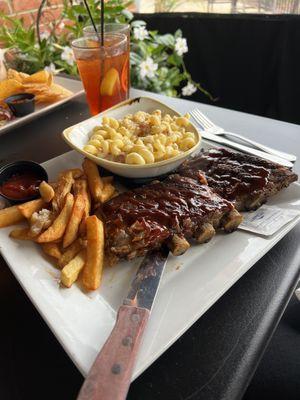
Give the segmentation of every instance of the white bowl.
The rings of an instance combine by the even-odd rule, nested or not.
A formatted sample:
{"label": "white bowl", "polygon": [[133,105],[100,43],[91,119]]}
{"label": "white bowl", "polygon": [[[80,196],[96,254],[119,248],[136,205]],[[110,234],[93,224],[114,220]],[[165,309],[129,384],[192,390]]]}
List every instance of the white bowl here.
{"label": "white bowl", "polygon": [[147,97],[139,97],[134,99],[130,99],[119,104],[101,113],[78,124],[68,128],[63,131],[63,139],[74,149],[93,161],[97,164],[113,173],[124,177],[133,178],[143,178],[154,177],[168,173],[176,168],[193,153],[199,148],[201,140],[201,136],[196,127],[191,123],[188,129],[196,134],[197,141],[196,145],[187,151],[182,153],[175,157],[150,164],[140,165],[131,165],[112,161],[99,157],[93,155],[83,150],[89,139],[89,135],[93,128],[101,124],[103,116],[112,117],[118,119],[122,118],[129,114],[133,114],[138,111],[144,111],[150,113],[159,108],[163,114],[169,114],[172,116],[178,116],[182,115],[175,110],[160,102],[153,98]]}

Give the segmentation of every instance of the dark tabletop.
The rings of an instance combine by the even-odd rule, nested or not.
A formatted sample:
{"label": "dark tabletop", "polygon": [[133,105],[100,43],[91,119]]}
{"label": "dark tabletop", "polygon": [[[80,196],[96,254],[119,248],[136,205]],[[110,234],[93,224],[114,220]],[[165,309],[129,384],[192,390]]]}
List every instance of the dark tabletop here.
{"label": "dark tabletop", "polygon": [[[298,280],[300,264],[300,226],[298,225],[258,262],[203,316],[168,350],[132,384],[128,396],[128,400],[181,400],[202,399],[209,400],[228,399],[232,400],[241,398],[277,325]],[[0,399],[11,400],[33,400],[37,399],[50,400],[65,400],[74,399],[83,381],[82,377],[26,296],[16,281],[2,258],[0,258],[0,305],[2,320],[0,332]],[[58,110],[0,137],[0,163],[17,159],[30,159],[41,162],[68,151],[68,146],[59,138],[64,128],[88,117],[87,108],[83,97],[67,104]],[[300,159],[300,132],[298,137],[293,136],[290,147],[283,136],[264,137],[264,141],[271,146],[275,138],[277,147],[285,150],[296,153]],[[260,140],[261,136],[253,132],[252,139]]]}

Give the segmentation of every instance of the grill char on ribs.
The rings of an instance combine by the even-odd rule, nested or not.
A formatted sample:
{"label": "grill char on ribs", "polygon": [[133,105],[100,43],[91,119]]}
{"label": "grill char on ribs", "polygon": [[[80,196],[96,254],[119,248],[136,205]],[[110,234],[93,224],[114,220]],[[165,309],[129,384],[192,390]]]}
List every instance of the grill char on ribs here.
{"label": "grill char on ribs", "polygon": [[200,170],[204,172],[209,186],[217,193],[224,198],[232,202],[237,210],[241,211],[243,210],[247,211],[256,209],[266,202],[269,197],[274,195],[287,186],[298,179],[297,175],[290,169],[275,163],[253,156],[247,154],[237,153],[221,148],[216,149],[211,149],[196,156],[185,162],[178,170],[179,175],[194,177],[198,174]]}
{"label": "grill char on ribs", "polygon": [[[147,250],[159,248],[163,243],[167,243],[170,249],[174,255],[183,254],[190,246],[186,239],[194,238],[201,243],[209,241],[215,233],[215,229],[222,228],[228,232],[235,230],[242,220],[242,216],[237,212],[232,204],[215,193],[207,186],[192,178],[178,175],[172,175],[162,182],[157,181],[142,187],[120,194],[103,205],[101,213],[105,221],[106,237],[106,250],[111,263],[113,258],[125,258],[129,259],[146,254]],[[201,176],[197,173],[197,177],[201,180]]]}

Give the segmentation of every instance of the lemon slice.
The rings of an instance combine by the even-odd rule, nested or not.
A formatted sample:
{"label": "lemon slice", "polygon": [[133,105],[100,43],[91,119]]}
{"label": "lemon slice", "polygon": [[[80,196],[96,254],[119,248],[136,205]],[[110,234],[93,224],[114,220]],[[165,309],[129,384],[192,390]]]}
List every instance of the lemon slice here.
{"label": "lemon slice", "polygon": [[120,80],[118,71],[114,68],[110,68],[105,74],[100,86],[100,91],[101,95],[104,95],[111,96],[115,93],[116,88],[120,86]]}

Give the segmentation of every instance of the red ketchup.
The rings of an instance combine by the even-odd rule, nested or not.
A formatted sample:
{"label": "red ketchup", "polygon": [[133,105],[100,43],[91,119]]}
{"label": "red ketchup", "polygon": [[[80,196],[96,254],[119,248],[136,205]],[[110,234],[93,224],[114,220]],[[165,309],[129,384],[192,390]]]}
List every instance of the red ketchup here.
{"label": "red ketchup", "polygon": [[15,174],[10,177],[0,188],[0,192],[4,195],[10,198],[18,200],[36,195],[39,189],[39,185],[41,181],[33,172],[23,171],[25,172]]}

